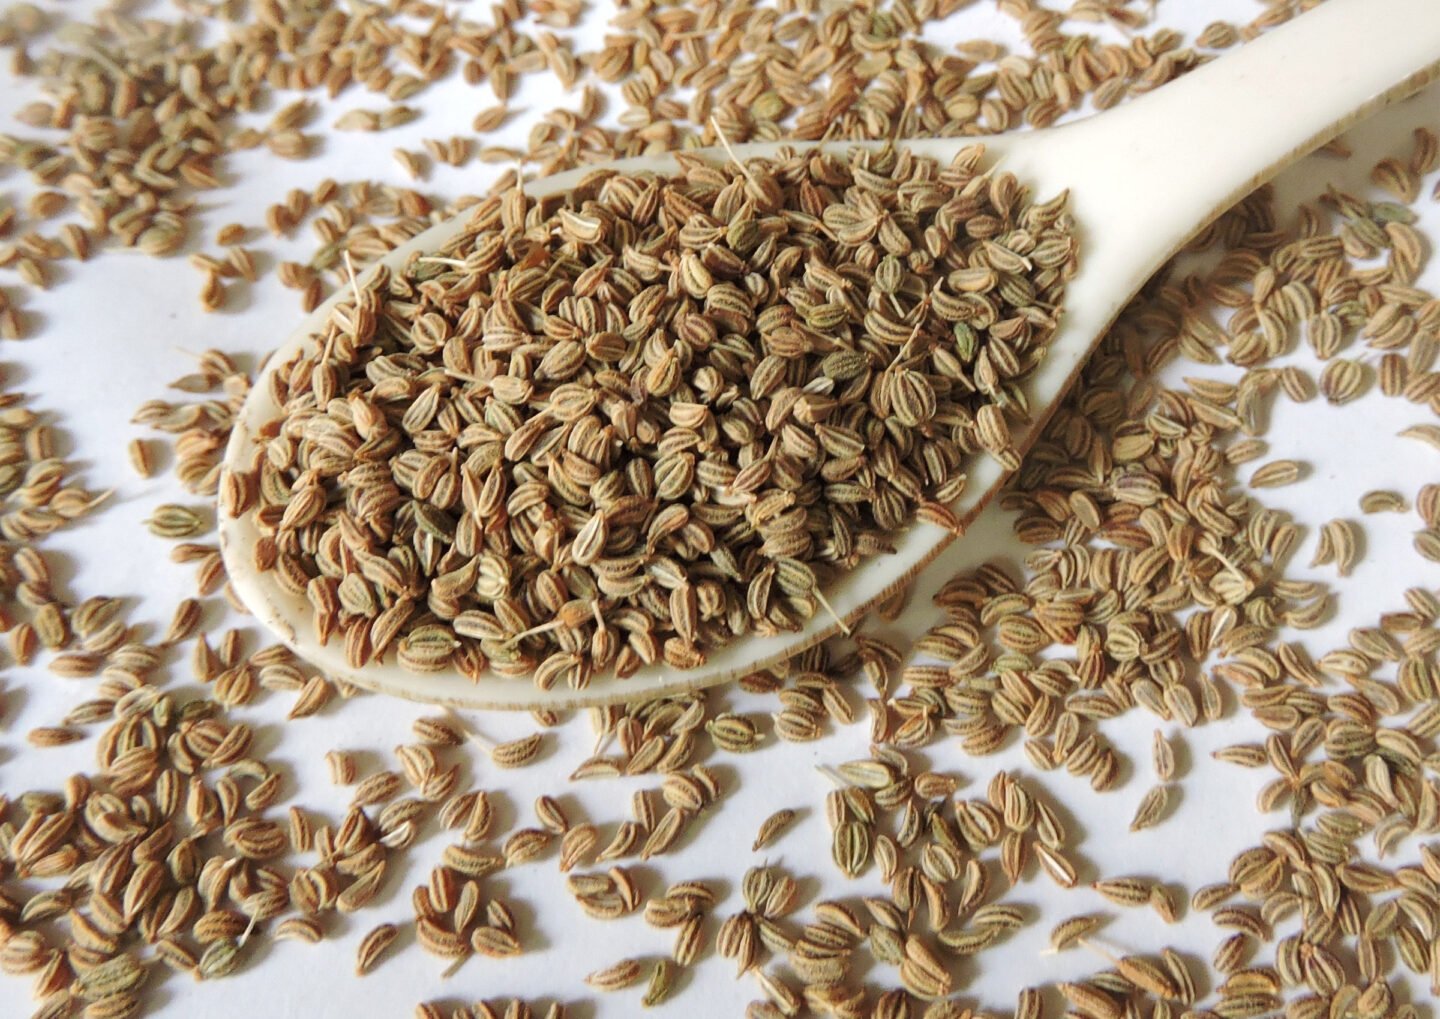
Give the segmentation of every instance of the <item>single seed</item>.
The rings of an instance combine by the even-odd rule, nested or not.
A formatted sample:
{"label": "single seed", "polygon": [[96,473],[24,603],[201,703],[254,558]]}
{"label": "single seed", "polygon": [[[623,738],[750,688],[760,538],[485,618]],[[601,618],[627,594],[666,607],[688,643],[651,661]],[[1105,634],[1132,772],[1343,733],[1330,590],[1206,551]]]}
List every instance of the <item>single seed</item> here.
{"label": "single seed", "polygon": [[133,470],[142,478],[148,478],[152,476],[154,471],[154,457],[149,443],[142,439],[135,439],[130,442],[127,448],[129,460]]}
{"label": "single seed", "polygon": [[1435,449],[1440,451],[1440,426],[1432,424],[1412,425],[1398,433],[1400,437],[1415,439],[1425,443]]}
{"label": "single seed", "polygon": [[1152,737],[1152,766],[1158,780],[1163,783],[1169,782],[1175,777],[1176,769],[1176,758],[1173,746],[1165,737],[1161,730],[1156,729]]}
{"label": "single seed", "polygon": [[1408,503],[1404,496],[1397,492],[1386,490],[1376,490],[1367,492],[1361,496],[1359,506],[1364,513],[1392,512],[1404,512],[1408,507]]}
{"label": "single seed", "polygon": [[1166,816],[1170,806],[1171,786],[1162,783],[1151,788],[1142,796],[1130,824],[1130,831],[1134,832],[1155,826]]}
{"label": "single seed", "polygon": [[797,815],[794,810],[784,808],[773,813],[763,821],[752,845],[752,851],[757,851],[772,844],[779,836],[793,821]]}
{"label": "single seed", "polygon": [[1252,473],[1249,482],[1250,486],[1256,488],[1272,488],[1291,484],[1300,479],[1305,468],[1300,462],[1292,460],[1277,460],[1266,463]]}
{"label": "single seed", "polygon": [[202,532],[205,528],[204,518],[193,510],[183,506],[171,504],[166,504],[157,507],[151,516],[145,522],[151,533],[164,538],[177,539],[191,537]]}
{"label": "single seed", "polygon": [[673,968],[671,962],[664,958],[660,958],[653,965],[644,996],[641,1002],[644,1007],[653,1007],[665,1001],[669,996],[673,982]]}
{"label": "single seed", "polygon": [[590,973],[584,979],[587,984],[601,991],[612,991],[622,989],[636,983],[642,972],[642,965],[637,959],[624,959],[608,967]]}
{"label": "single seed", "polygon": [[1051,930],[1049,941],[1050,949],[1057,952],[1068,949],[1098,929],[1106,921],[1103,916],[1091,914],[1072,917],[1062,921]]}
{"label": "single seed", "polygon": [[356,976],[363,976],[369,973],[378,963],[381,957],[399,936],[399,928],[392,924],[381,924],[370,931],[363,937],[357,949]]}

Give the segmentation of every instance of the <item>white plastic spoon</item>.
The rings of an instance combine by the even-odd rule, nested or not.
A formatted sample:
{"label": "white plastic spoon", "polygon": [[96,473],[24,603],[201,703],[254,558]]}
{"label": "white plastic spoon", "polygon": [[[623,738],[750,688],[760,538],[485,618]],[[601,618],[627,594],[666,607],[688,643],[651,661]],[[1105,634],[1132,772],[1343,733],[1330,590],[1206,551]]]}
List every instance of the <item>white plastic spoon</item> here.
{"label": "white plastic spoon", "polygon": [[[983,139],[992,158],[1043,198],[1068,188],[1080,242],[1079,272],[1067,287],[1063,317],[1046,359],[1025,383],[1035,420],[1014,432],[1017,449],[1026,452],[1099,338],[1149,277],[1199,231],[1254,188],[1368,114],[1440,77],[1440,0],[1332,0],[1233,52],[1110,112],[1049,130]],[[776,663],[838,632],[837,618],[819,613],[799,633],[743,638],[710,652],[707,665],[687,672],[656,664],[623,681],[610,674],[596,676],[586,689],[539,689],[527,680],[491,674],[475,683],[457,673],[412,674],[391,660],[352,670],[337,639],[322,647],[313,636],[308,601],[283,591],[272,574],[255,571],[251,558],[258,532],[250,516],[221,516],[220,539],[231,582],[247,606],[288,646],[330,675],[386,693],[450,706],[518,709],[572,707],[667,695],[714,685]],[[823,592],[839,618],[854,623],[876,602],[905,585],[955,539],[947,530],[919,521],[896,538],[897,552],[874,558],[834,580]],[[263,427],[281,415],[262,377],[243,408],[226,452],[226,466],[249,468]],[[954,509],[968,527],[1006,478],[995,459],[977,456],[969,466],[969,490]],[[311,342],[335,304],[351,297],[342,291],[315,311],[268,361],[270,369],[290,361]],[[383,260],[396,269],[414,254],[437,250],[463,229],[464,214],[425,232]],[[903,145],[945,163],[976,139],[908,139]],[[541,196],[569,189],[594,166],[526,183],[527,194]],[[674,173],[673,159],[664,155],[616,161],[618,170]],[[738,159],[773,155],[785,143],[736,145]],[[825,146],[841,153],[858,143],[835,142]]]}

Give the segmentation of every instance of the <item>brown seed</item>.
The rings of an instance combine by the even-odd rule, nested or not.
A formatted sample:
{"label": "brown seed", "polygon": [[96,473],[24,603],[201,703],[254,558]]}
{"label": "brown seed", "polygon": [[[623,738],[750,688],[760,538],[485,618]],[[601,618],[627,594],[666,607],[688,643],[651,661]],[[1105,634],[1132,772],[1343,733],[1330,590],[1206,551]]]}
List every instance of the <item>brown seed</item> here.
{"label": "brown seed", "polygon": [[444,928],[429,918],[420,918],[416,923],[416,939],[423,949],[431,954],[444,958],[457,959],[463,958],[470,954],[471,948],[469,941]]}
{"label": "brown seed", "polygon": [[1154,887],[1153,883],[1143,879],[1129,877],[1102,880],[1093,883],[1091,887],[1109,901],[1121,906],[1139,906],[1149,904]]}
{"label": "brown seed", "polygon": [[357,949],[356,976],[364,976],[372,970],[386,951],[396,941],[400,931],[394,924],[381,924],[370,931],[363,937]]}
{"label": "brown seed", "polygon": [[182,599],[176,608],[170,624],[161,639],[161,645],[172,645],[187,639],[195,634],[203,618],[203,607],[196,599]]}
{"label": "brown seed", "polygon": [[60,746],[79,741],[84,738],[84,733],[77,730],[63,727],[39,727],[30,730],[27,734],[27,741],[34,746],[42,748]]}
{"label": "brown seed", "polygon": [[519,954],[523,951],[523,947],[513,933],[493,926],[486,925],[477,928],[471,936],[471,947],[479,954],[494,958],[508,958]]}
{"label": "brown seed", "polygon": [[1066,888],[1074,887],[1079,879],[1073,863],[1059,850],[1053,849],[1041,842],[1036,842],[1033,847],[1037,858],[1048,875],[1059,885]]}
{"label": "brown seed", "polygon": [[766,818],[762,823],[752,846],[752,851],[757,851],[770,845],[792,822],[797,816],[794,810],[786,808],[777,811]]}
{"label": "brown seed", "polygon": [[318,674],[307,679],[286,717],[293,720],[294,719],[311,716],[320,710],[328,702],[335,692],[335,686]]}
{"label": "brown seed", "polygon": [[1173,746],[1157,728],[1152,735],[1152,766],[1159,781],[1168,782],[1174,778],[1176,773],[1176,757]]}
{"label": "brown seed", "polygon": [[543,734],[536,733],[519,739],[498,744],[490,751],[491,762],[503,768],[521,767],[532,761],[538,756],[543,744]]}
{"label": "brown seed", "polygon": [[1406,499],[1400,493],[1383,490],[1376,490],[1365,493],[1360,499],[1360,509],[1365,513],[1390,512],[1403,512],[1408,506]]}
{"label": "brown seed", "polygon": [[1104,922],[1104,917],[1096,915],[1080,915],[1063,920],[1052,929],[1049,940],[1050,948],[1055,951],[1062,951],[1082,940],[1101,926]]}
{"label": "brown seed", "polygon": [[591,972],[584,979],[587,984],[601,991],[613,991],[627,987],[635,983],[642,974],[642,965],[637,959],[624,959],[606,968]]}
{"label": "brown seed", "polygon": [[1161,821],[1169,810],[1171,787],[1162,783],[1151,788],[1142,797],[1130,824],[1130,830],[1133,832],[1152,827]]}
{"label": "brown seed", "polygon": [[154,467],[154,457],[149,443],[142,439],[136,439],[131,441],[127,448],[130,463],[134,471],[142,478],[148,478],[153,475]]}
{"label": "brown seed", "polygon": [[205,521],[196,511],[179,505],[168,504],[157,507],[145,524],[155,536],[175,539],[191,537],[202,532],[205,528]]}
{"label": "brown seed", "polygon": [[696,961],[705,944],[704,916],[700,913],[692,913],[680,923],[672,950],[672,955],[676,963],[681,966],[689,966]]}
{"label": "brown seed", "polygon": [[1319,385],[1320,393],[1331,403],[1337,405],[1347,403],[1363,394],[1368,385],[1370,377],[1370,370],[1360,362],[1341,359],[1336,359],[1329,362],[1321,374]]}
{"label": "brown seed", "polygon": [[353,758],[350,754],[336,750],[328,752],[325,756],[332,783],[339,785],[348,785],[355,781],[357,769]]}
{"label": "brown seed", "polygon": [[1249,483],[1252,488],[1267,488],[1284,486],[1299,480],[1304,472],[1304,465],[1295,460],[1277,460],[1266,463],[1252,473]]}
{"label": "brown seed", "polygon": [[1420,424],[1408,427],[1398,433],[1401,437],[1415,439],[1425,443],[1440,451],[1440,426],[1432,424]]}
{"label": "brown seed", "polygon": [[542,796],[537,799],[534,807],[537,818],[545,829],[555,835],[563,835],[571,827],[570,822],[560,804],[549,796]]}
{"label": "brown seed", "polygon": [[462,746],[466,738],[464,733],[456,726],[446,719],[428,718],[421,718],[412,723],[412,729],[417,739],[429,744],[439,746]]}

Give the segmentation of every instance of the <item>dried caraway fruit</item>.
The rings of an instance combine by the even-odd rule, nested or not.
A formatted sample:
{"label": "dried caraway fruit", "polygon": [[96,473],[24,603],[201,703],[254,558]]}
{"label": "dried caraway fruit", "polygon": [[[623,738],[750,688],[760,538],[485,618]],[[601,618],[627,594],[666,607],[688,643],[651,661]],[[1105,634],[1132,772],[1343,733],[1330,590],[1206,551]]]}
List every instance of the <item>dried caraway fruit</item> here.
{"label": "dried caraway fruit", "polygon": [[639,979],[643,971],[641,963],[635,959],[624,959],[604,969],[594,971],[585,977],[585,982],[596,989],[604,991],[613,991],[630,986]]}
{"label": "dried caraway fruit", "polygon": [[204,532],[206,525],[204,517],[196,511],[188,507],[172,504],[157,506],[145,523],[152,533],[160,537],[175,539],[191,537]]}
{"label": "dried caraway fruit", "polygon": [[[1292,829],[1282,825],[1231,867],[1231,878],[1210,895],[1246,899],[1251,911],[1221,917],[1243,938],[1269,940],[1276,933],[1264,923],[1268,916],[1292,915],[1303,930],[1299,937],[1275,942],[1274,967],[1259,963],[1218,988],[1214,1013],[1228,1017],[1269,1013],[1282,1005],[1272,988],[1330,981],[1334,972],[1359,983],[1335,993],[1336,1009],[1360,1001],[1359,1014],[1385,1015],[1391,1006],[1384,966],[1392,957],[1421,975],[1432,962],[1424,939],[1416,937],[1414,887],[1440,874],[1428,849],[1421,852],[1422,866],[1391,866],[1383,862],[1397,835],[1430,826],[1433,796],[1422,776],[1423,747],[1440,725],[1426,704],[1432,698],[1433,624],[1439,610],[1428,592],[1411,594],[1376,627],[1395,642],[1390,651],[1376,635],[1352,632],[1352,647],[1315,651],[1318,667],[1270,637],[1276,614],[1298,626],[1310,611],[1286,606],[1296,598],[1323,605],[1323,589],[1301,589],[1279,575],[1285,547],[1294,545],[1288,525],[1261,507],[1243,504],[1208,476],[1214,430],[1232,427],[1228,400],[1180,402],[1161,391],[1154,414],[1136,412],[1143,391],[1121,398],[1107,381],[1162,361],[1159,350],[1121,336],[1130,364],[1121,368],[1103,352],[1097,356],[1082,399],[1068,404],[1057,418],[1056,432],[1068,445],[1044,447],[1025,467],[1028,475],[1009,495],[1031,491],[1044,514],[1024,509],[1024,536],[1041,539],[1020,580],[1006,586],[990,572],[952,585],[945,594],[948,631],[931,642],[951,655],[937,674],[918,669],[901,679],[902,663],[893,665],[893,692],[874,711],[876,743],[920,748],[932,739],[954,737],[966,751],[981,753],[1004,742],[1006,726],[1026,728],[1027,754],[1040,766],[1071,768],[1104,784],[1113,769],[1092,722],[1134,705],[1167,719],[1167,724],[1190,724],[1213,715],[1215,682],[1192,678],[1183,665],[1218,651],[1217,671],[1231,697],[1264,724],[1272,740],[1224,756],[1252,766],[1275,769],[1297,819]],[[1299,234],[1278,227],[1263,198],[1249,199],[1207,233],[1209,243],[1229,250],[1213,281],[1235,319],[1222,331],[1190,314],[1205,281],[1192,277],[1182,286],[1161,280],[1134,312],[1151,327],[1159,319],[1176,323],[1181,353],[1217,353],[1245,366],[1264,360],[1265,346],[1308,318],[1334,324],[1322,326],[1329,359],[1360,330],[1359,341],[1383,352],[1378,373],[1382,394],[1423,402],[1432,377],[1434,317],[1412,271],[1418,245],[1408,210],[1393,203],[1358,202],[1336,192],[1325,198],[1336,218],[1335,232],[1302,214]],[[931,82],[935,73],[955,74],[964,86],[944,106],[975,107],[966,123],[1002,127],[1011,115],[1042,123],[1048,112],[1104,83],[1096,104],[1111,103],[1142,72],[1147,86],[1165,79],[1192,63],[1195,57],[1137,32],[1134,54],[1116,60],[1126,68],[1083,71],[1091,44],[1049,26],[1048,19],[1029,18],[1024,35],[1037,49],[1058,38],[1074,41],[1053,51],[1081,55],[1069,70],[1027,77],[1034,64],[1017,52],[981,75],[953,70],[948,58],[911,67],[904,48],[896,52],[916,81]],[[764,950],[794,954],[792,970],[805,975],[807,1005],[841,1014],[859,1008],[833,962],[838,930],[861,938],[836,911],[816,908],[817,922],[807,928],[752,921],[753,939],[762,939]],[[934,115],[930,97],[921,92],[914,103],[886,104],[894,90],[887,71],[864,77],[834,117],[834,135],[891,133],[866,124],[871,117],[893,126],[922,123]],[[1150,996],[1191,1002],[1195,992],[1176,956],[1166,950],[1163,965],[1127,956],[1114,972],[1076,980],[1102,991],[1122,1013],[1129,1011],[1135,986]],[[832,674],[828,662],[806,655],[766,680],[753,680],[748,687],[795,697],[796,710],[786,703],[787,719],[808,718],[816,677],[831,685],[847,683],[843,668]],[[219,705],[190,708],[141,704],[150,693],[126,700],[122,718],[149,718],[164,730],[172,713],[183,710],[186,723],[200,723],[183,745],[199,760],[214,750],[215,731],[202,724],[225,716]],[[897,824],[903,848],[883,833],[883,823],[872,851],[894,897],[912,906],[911,894],[928,888],[915,874],[934,880],[918,865],[907,872],[911,835]],[[8,817],[19,840],[20,869],[63,867],[69,848],[34,859],[35,835],[24,832],[23,819],[55,812],[38,796],[12,802]],[[1402,197],[1417,195],[1419,179],[1433,170],[1435,145],[1420,138],[1408,166],[1403,156],[1388,160],[1376,179]],[[22,646],[28,634],[45,633],[44,644],[57,648],[87,638],[66,605],[12,628]],[[866,31],[847,35],[870,42],[872,29],[888,38],[905,39],[912,35],[911,14],[923,25],[934,13],[923,4],[913,12],[898,8],[866,13]],[[938,875],[946,865],[946,853],[977,833],[989,832],[984,812],[969,812],[962,837],[937,824],[928,833],[937,849],[926,854],[924,866]],[[778,93],[743,102],[743,119],[721,97],[722,119],[730,132],[732,120],[742,120],[746,130],[769,130],[775,103],[789,100]],[[222,945],[204,967],[207,976],[219,975],[234,963],[238,906],[217,909],[226,918],[212,924]],[[1225,46],[1295,12],[1275,4],[1254,27],[1218,22],[1205,32],[1206,45]],[[902,938],[907,986],[931,990],[937,985],[921,941],[913,950]],[[1256,371],[1254,392],[1275,382],[1294,400],[1308,397],[1301,372],[1288,365],[1272,377]],[[177,968],[196,970],[203,952],[161,937],[155,953]],[[197,794],[195,810],[204,820],[246,801],[228,785],[215,783],[217,808]],[[1204,605],[1180,626],[1166,625],[1182,588],[1199,592]],[[108,685],[86,719],[66,724],[95,725],[124,697],[125,686]],[[1420,552],[1440,549],[1431,531],[1436,525],[1435,498],[1416,496],[1426,528],[1417,542]],[[1325,395],[1339,403],[1354,396],[1343,385],[1355,371],[1346,363],[1324,377]],[[1357,863],[1356,839],[1372,835],[1368,819],[1387,811],[1372,828],[1382,864]],[[1036,664],[1041,652],[1050,642],[1064,645],[1076,671]],[[909,780],[888,790],[885,803],[871,803],[871,812],[904,811]],[[114,172],[129,175],[135,163],[121,145],[109,150],[102,177]],[[131,759],[106,771],[123,785],[148,772],[146,761]],[[628,61],[633,28],[616,27],[621,44],[607,46],[597,63],[604,67],[623,51]],[[1117,614],[1109,603],[1066,602],[1072,591],[1094,584],[1097,598],[1121,600],[1126,610]],[[134,991],[116,990],[100,999],[117,1014],[139,1007]],[[179,232],[166,225],[143,242],[145,250],[160,251],[176,243]],[[310,941],[320,927],[291,917],[275,927]],[[957,656],[988,642],[993,634],[1005,653],[978,661]],[[26,611],[49,599],[29,576],[19,601]],[[797,38],[814,38],[807,22],[762,45],[786,48]],[[1383,901],[1360,904],[1358,920],[1349,908],[1325,909],[1337,887],[1348,904],[1373,896]],[[105,114],[81,88],[72,103],[86,113],[76,123]],[[999,55],[978,47],[957,49],[967,62],[994,62]],[[30,946],[42,955],[47,949],[20,931],[11,938],[17,958]],[[1378,683],[1371,676],[1394,667],[1406,714],[1395,706],[1389,671]],[[1085,528],[1104,531],[1104,541],[1118,538],[1121,551],[1088,543]],[[367,45],[381,46],[392,34],[385,30],[353,33]],[[1351,274],[1345,258],[1379,259],[1379,267]],[[876,895],[873,911],[881,928],[895,907]],[[95,682],[132,684],[124,664]],[[623,719],[651,737],[650,715],[626,714]],[[1111,5],[1103,15],[1132,30],[1123,5]],[[274,60],[290,69],[290,82],[303,85],[306,74],[283,55]],[[559,5],[540,4],[533,13],[542,20],[565,16]],[[505,59],[519,70],[534,52],[519,46]],[[0,36],[25,19],[23,6],[7,13]],[[91,899],[101,922],[112,920],[103,892]],[[1260,447],[1236,443],[1233,464],[1246,461]],[[186,164],[186,178],[203,179],[208,159]],[[772,996],[788,1002],[789,975],[778,977]],[[262,915],[269,906],[245,895],[247,915]],[[1332,701],[1333,689],[1313,690],[1341,677],[1348,688]],[[238,764],[248,750],[229,747],[218,757]],[[316,839],[330,857],[337,833],[329,830]],[[10,329],[14,308],[0,306],[0,333]],[[250,851],[269,852],[267,838],[241,840]],[[22,912],[39,917],[51,907],[31,899]],[[1235,419],[1251,428],[1250,408],[1236,405]],[[148,893],[148,869],[136,885],[135,902]],[[1362,724],[1358,733],[1350,723],[1385,717],[1386,728]],[[13,515],[7,519],[6,539],[16,540],[10,529],[27,524]],[[1004,678],[1003,687],[987,691],[981,678]],[[130,232],[122,215],[113,217],[120,238]],[[214,135],[202,124],[194,137],[207,144]],[[151,808],[134,806],[137,794],[126,791],[127,804],[143,815]],[[156,792],[156,803],[175,803],[176,794]],[[478,1004],[465,1011],[488,1016],[493,1006]],[[1191,517],[1182,523],[1171,511],[1182,506]],[[1297,820],[1312,811],[1317,823],[1307,827]],[[19,164],[29,169],[37,153],[25,153]],[[246,863],[225,869],[242,872],[236,883],[245,882]],[[1164,546],[1165,557],[1146,556],[1147,549]],[[256,780],[248,770],[235,776],[236,783]],[[1307,1018],[1309,1005],[1302,999],[1293,1008]],[[1113,446],[1106,436],[1111,424],[1120,431]],[[676,45],[688,49],[698,41],[679,37]],[[814,718],[840,720],[821,707]],[[74,998],[60,991],[61,1004],[71,1009]],[[1362,386],[1370,369],[1358,358]],[[420,661],[435,649],[411,649]],[[969,844],[965,852],[979,852],[988,842]],[[1242,278],[1253,293],[1235,286],[1232,277]],[[994,806],[998,817],[1023,816]],[[1394,803],[1405,804],[1405,818],[1392,811]],[[59,1007],[53,994],[43,999],[45,1007]],[[1086,470],[1068,471],[1066,466],[1085,462]],[[1151,888],[1148,901],[1155,906],[1160,893]],[[181,814],[158,806],[156,816]],[[485,70],[478,59],[467,75]],[[1367,818],[1357,832],[1353,816]],[[65,963],[60,953],[51,954],[52,963]],[[396,91],[409,87],[401,74]],[[948,1002],[933,1010],[945,1017]],[[377,9],[362,16],[384,18]],[[9,157],[8,136],[0,148]],[[1424,430],[1412,436],[1430,442]],[[1327,802],[1316,811],[1316,795]],[[1137,1008],[1151,1004],[1139,995]],[[133,66],[150,73],[143,60]],[[1048,838],[1062,845],[1052,828]],[[212,877],[205,887],[224,883]],[[81,654],[104,654],[87,647]],[[36,266],[47,279],[55,274]],[[406,97],[386,94],[395,103]]]}
{"label": "dried caraway fruit", "polygon": [[399,936],[399,928],[392,924],[381,924],[370,931],[363,937],[357,949],[356,976],[362,976],[370,972],[378,963],[381,957]]}
{"label": "dried caraway fruit", "polygon": [[1172,789],[1168,784],[1162,783],[1150,788],[1141,798],[1129,827],[1132,832],[1152,827],[1159,823],[1166,815],[1170,809]]}
{"label": "dried caraway fruit", "polygon": [[1367,514],[1383,512],[1404,512],[1408,507],[1408,503],[1404,496],[1397,492],[1386,490],[1373,490],[1363,494],[1359,501],[1360,510]]}
{"label": "dried caraway fruit", "polygon": [[762,823],[752,845],[752,851],[758,851],[772,844],[779,836],[793,821],[797,815],[796,811],[786,808],[775,812],[767,817]]}
{"label": "dried caraway fruit", "polygon": [[1063,920],[1052,929],[1049,940],[1050,950],[1059,952],[1069,948],[1096,931],[1105,923],[1105,917],[1093,914],[1082,914]]}

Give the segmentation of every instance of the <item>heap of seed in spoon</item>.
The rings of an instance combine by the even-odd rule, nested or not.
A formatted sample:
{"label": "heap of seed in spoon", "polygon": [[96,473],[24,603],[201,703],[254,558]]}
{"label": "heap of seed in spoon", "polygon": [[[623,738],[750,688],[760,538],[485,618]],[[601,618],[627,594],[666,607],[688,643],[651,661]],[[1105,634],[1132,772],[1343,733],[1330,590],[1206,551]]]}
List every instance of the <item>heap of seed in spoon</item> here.
{"label": "heap of seed in spoon", "polygon": [[1038,205],[1011,174],[985,172],[978,145],[944,166],[901,149],[793,152],[742,167],[683,157],[676,177],[596,171],[572,191],[536,201],[519,190],[477,204],[463,233],[435,255],[411,257],[400,272],[373,271],[331,315],[316,341],[273,374],[272,392],[281,409],[250,469],[221,483],[228,510],[251,513],[262,534],[254,563],[313,606],[316,636],[343,642],[351,665],[392,656],[409,669],[534,675],[537,685],[583,687],[598,670],[628,675],[645,663],[697,667],[709,650],[743,634],[793,631],[825,605],[822,589],[832,574],[891,547],[893,536],[918,514],[954,524],[945,507],[964,489],[966,458],[983,450],[1012,470],[1020,464],[1008,423],[1026,412],[1021,382],[1043,356],[1076,255],[1062,195]]}

